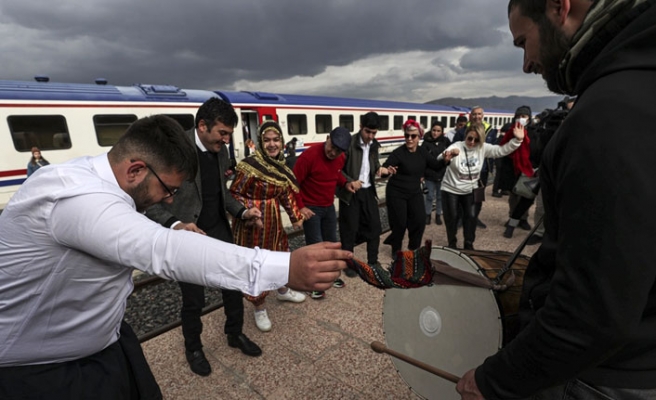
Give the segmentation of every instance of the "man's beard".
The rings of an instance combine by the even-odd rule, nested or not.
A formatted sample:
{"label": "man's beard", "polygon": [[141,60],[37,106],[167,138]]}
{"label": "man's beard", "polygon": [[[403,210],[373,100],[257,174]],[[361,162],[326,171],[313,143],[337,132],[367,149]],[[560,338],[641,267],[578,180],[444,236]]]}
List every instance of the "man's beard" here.
{"label": "man's beard", "polygon": [[149,193],[148,183],[148,179],[144,179],[143,181],[138,184],[134,187],[126,190],[127,194],[130,195],[135,203],[136,208],[138,212],[143,212],[149,207],[154,204],[151,197]]}
{"label": "man's beard", "polygon": [[558,29],[546,18],[542,18],[539,22],[540,40],[540,62],[543,68],[542,75],[546,83],[549,90],[556,93],[563,93],[558,84],[559,68],[560,63],[569,50],[570,45],[570,41],[562,31]]}

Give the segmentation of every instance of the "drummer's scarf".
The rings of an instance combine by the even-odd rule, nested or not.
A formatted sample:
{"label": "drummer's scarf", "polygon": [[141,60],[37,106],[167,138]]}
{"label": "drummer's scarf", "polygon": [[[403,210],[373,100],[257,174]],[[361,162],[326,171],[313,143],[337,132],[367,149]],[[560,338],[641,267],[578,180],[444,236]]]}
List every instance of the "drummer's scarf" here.
{"label": "drummer's scarf", "polygon": [[405,289],[410,288],[416,288],[433,284],[434,269],[431,264],[430,256],[432,248],[430,241],[426,241],[426,245],[416,250],[402,251],[397,252],[395,260],[388,269],[378,265],[370,265],[354,259],[347,260],[348,267],[357,272],[360,277],[367,283],[380,289],[399,288]]}

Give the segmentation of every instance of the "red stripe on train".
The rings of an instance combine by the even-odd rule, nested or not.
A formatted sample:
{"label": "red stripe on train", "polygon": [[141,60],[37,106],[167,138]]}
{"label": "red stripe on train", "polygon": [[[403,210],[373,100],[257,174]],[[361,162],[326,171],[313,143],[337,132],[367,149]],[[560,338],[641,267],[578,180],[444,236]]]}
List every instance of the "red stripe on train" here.
{"label": "red stripe on train", "polygon": [[27,171],[26,169],[19,169],[21,170],[16,170],[0,171],[0,177],[18,176],[22,175],[26,175]]}

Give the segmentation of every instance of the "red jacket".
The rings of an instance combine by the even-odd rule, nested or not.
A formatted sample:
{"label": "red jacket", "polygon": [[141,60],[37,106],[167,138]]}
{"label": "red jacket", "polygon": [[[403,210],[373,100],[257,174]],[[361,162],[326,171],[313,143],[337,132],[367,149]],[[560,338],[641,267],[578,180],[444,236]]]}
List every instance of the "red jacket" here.
{"label": "red jacket", "polygon": [[[524,138],[519,148],[509,155],[513,163],[515,175],[519,176],[520,173],[524,173],[526,176],[531,177],[535,174],[530,160],[530,140],[526,128],[524,128]],[[504,135],[501,141],[500,146],[511,140],[514,136],[513,132],[514,126],[511,127]]]}

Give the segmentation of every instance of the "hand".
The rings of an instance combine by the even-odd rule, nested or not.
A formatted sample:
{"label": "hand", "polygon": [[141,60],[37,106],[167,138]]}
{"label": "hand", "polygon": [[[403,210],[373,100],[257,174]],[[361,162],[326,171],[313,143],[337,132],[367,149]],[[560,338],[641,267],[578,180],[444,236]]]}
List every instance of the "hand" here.
{"label": "hand", "polygon": [[[459,153],[458,149],[454,149],[451,151],[445,151],[443,154],[443,158],[446,163],[450,162],[451,161],[453,157],[457,156]],[[455,150],[455,155],[454,153]]]}
{"label": "hand", "polygon": [[292,224],[292,228],[295,230],[300,230],[302,228],[303,224],[303,220],[299,220],[293,223]]}
{"label": "hand", "polygon": [[515,138],[521,141],[524,139],[525,133],[525,128],[518,122],[517,121],[514,125],[513,134]]}
{"label": "hand", "polygon": [[356,191],[360,190],[362,186],[362,181],[358,180],[351,182],[354,189]]}
{"label": "hand", "polygon": [[306,221],[313,217],[315,214],[312,210],[306,207],[304,207],[300,210],[299,210],[300,212],[303,216]]}
{"label": "hand", "polygon": [[340,276],[342,270],[346,268],[345,260],[353,258],[352,252],[341,250],[341,243],[323,242],[302,247],[292,252],[290,258],[289,280],[287,286],[299,291],[325,291],[332,287],[333,282]]}
{"label": "hand", "polygon": [[254,207],[246,210],[242,216],[242,219],[248,219],[259,218],[263,217],[261,212],[258,208]]}
{"label": "hand", "polygon": [[357,182],[355,181],[351,182],[346,183],[345,187],[349,192],[354,193],[356,192],[355,186],[354,182]]}
{"label": "hand", "polygon": [[390,171],[390,168],[382,167],[380,167],[376,173],[377,178],[378,177],[380,177],[383,175],[390,175],[394,173]]}
{"label": "hand", "polygon": [[387,169],[389,175],[393,175],[397,173],[397,167],[395,166],[389,166],[385,169]]}
{"label": "hand", "polygon": [[475,369],[473,369],[464,374],[456,386],[457,391],[461,396],[461,400],[485,400],[478,388],[475,379]]}
{"label": "hand", "polygon": [[203,235],[207,235],[204,231],[197,227],[198,226],[194,223],[190,222],[191,223],[180,223],[174,226],[173,229],[176,230],[185,230],[202,234]]}
{"label": "hand", "polygon": [[454,157],[459,155],[459,149],[454,147],[454,148],[450,149],[452,150],[446,151],[444,153],[444,157],[446,157],[446,154],[449,153],[451,154],[451,157]]}

